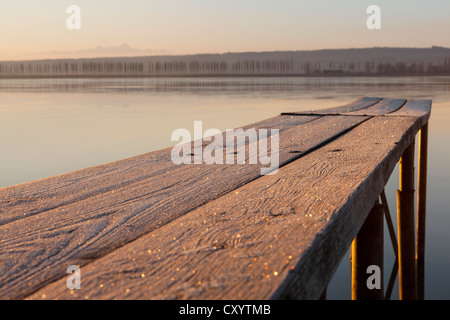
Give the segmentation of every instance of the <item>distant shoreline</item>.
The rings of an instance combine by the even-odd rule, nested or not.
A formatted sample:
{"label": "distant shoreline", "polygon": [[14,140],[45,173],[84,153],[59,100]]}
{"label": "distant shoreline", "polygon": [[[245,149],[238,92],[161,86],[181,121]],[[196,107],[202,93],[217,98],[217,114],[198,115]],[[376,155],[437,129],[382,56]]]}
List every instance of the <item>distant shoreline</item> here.
{"label": "distant shoreline", "polygon": [[153,77],[157,78],[164,77],[324,77],[345,77],[416,76],[441,76],[450,75],[450,49],[437,47],[420,49],[402,48],[383,48],[361,49],[305,51],[247,53],[208,54],[177,56],[120,57],[114,58],[69,59],[53,60],[0,62],[0,79],[24,78],[110,78],[125,77],[130,78]]}
{"label": "distant shoreline", "polygon": [[392,78],[411,77],[415,77],[419,78],[424,77],[441,77],[450,76],[449,72],[444,74],[402,74],[398,75],[384,74],[341,74],[337,75],[329,74],[259,74],[253,75],[231,74],[223,74],[215,75],[211,74],[197,75],[119,75],[113,76],[97,75],[87,76],[89,75],[56,76],[8,76],[4,77],[0,76],[0,80],[40,79],[99,79],[138,78],[298,78],[345,78],[360,77],[379,78],[388,77]]}

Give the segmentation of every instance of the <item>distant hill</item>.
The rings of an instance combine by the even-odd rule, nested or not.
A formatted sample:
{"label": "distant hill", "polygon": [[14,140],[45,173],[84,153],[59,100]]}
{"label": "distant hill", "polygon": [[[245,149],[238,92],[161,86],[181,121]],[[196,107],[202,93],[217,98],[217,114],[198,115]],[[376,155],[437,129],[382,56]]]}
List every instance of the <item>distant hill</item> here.
{"label": "distant hill", "polygon": [[166,55],[135,57],[114,57],[75,59],[20,61],[6,61],[0,62],[0,77],[85,77],[160,76],[235,76],[303,75],[308,76],[326,75],[351,76],[362,75],[450,75],[450,48],[434,47],[428,48],[390,48],[378,47],[374,48],[301,51],[253,52],[215,54],[179,55]]}
{"label": "distant hill", "polygon": [[[133,48],[126,44],[114,47],[98,47],[87,49],[72,51],[56,51],[35,53],[23,54],[24,57],[28,56],[39,57],[45,57],[45,59],[70,59],[95,58],[100,57],[104,58],[108,57],[139,56],[147,56],[156,55],[167,54],[167,52],[160,50],[146,50]],[[33,60],[37,60],[34,57]]]}

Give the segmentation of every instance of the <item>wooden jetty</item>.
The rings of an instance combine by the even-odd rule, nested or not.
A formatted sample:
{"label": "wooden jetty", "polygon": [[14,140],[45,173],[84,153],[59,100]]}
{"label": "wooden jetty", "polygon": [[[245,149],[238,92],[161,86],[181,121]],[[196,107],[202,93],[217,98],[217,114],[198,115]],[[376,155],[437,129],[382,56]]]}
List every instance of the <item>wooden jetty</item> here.
{"label": "wooden jetty", "polygon": [[[379,98],[362,98],[347,105],[329,109],[287,113],[242,128],[278,129],[280,168],[276,174],[261,176],[259,164],[197,164],[175,165],[171,160],[171,148],[49,178],[0,189],[0,299],[317,299],[324,296],[328,284],[346,252],[352,246],[352,286],[354,299],[383,299],[385,288],[369,290],[366,284],[368,266],[375,265],[383,269],[383,215],[387,218],[390,234],[396,236],[385,202],[384,188],[396,165],[400,160],[400,184],[398,194],[398,239],[392,239],[398,259],[401,299],[413,299],[423,296],[423,283],[415,276],[423,271],[426,182],[427,127],[432,101]],[[414,140],[420,131],[420,147],[417,235],[414,218]],[[67,289],[67,268],[72,265],[81,267],[81,289]]]}

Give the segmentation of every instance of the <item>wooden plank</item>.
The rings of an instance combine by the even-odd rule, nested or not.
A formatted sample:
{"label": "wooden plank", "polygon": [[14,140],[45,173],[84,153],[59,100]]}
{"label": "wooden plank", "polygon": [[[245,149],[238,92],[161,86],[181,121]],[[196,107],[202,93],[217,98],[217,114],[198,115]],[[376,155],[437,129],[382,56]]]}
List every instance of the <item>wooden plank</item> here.
{"label": "wooden plank", "polygon": [[[382,191],[403,151],[413,139],[419,128],[414,119],[409,117],[375,117],[363,123],[331,143],[281,168],[276,175],[261,177],[189,213],[82,268],[82,288],[71,292],[65,288],[65,279],[54,282],[29,297],[33,299],[47,298],[96,299],[244,299],[317,298],[321,295],[381,191]],[[59,277],[65,276],[61,266]]]}
{"label": "wooden plank", "polygon": [[[88,199],[95,196],[138,183],[150,178],[157,179],[156,177],[180,168],[171,161],[171,147],[161,150],[130,158],[52,177],[0,189],[0,226],[5,224],[50,210]],[[290,128],[318,119],[320,117],[306,117],[278,116],[241,127],[244,131],[250,128],[260,129],[264,128],[271,129],[275,128],[282,132]]]}
{"label": "wooden plank", "polygon": [[351,103],[341,106],[324,109],[306,111],[294,112],[285,112],[280,115],[330,115],[334,114],[336,115],[340,115],[354,111],[367,108],[376,104],[382,100],[382,98],[367,97],[363,97],[356,100]]}
{"label": "wooden plank", "polygon": [[431,108],[432,100],[408,100],[404,106],[398,110],[385,116],[407,116],[414,117],[420,121],[423,127],[428,121],[431,113]]}
{"label": "wooden plank", "polygon": [[382,99],[378,98],[364,98],[354,102],[354,103],[349,106],[344,106],[335,108],[323,109],[315,111],[307,112],[296,112],[282,113],[282,115],[354,115],[375,116],[379,116],[388,114],[394,112],[402,107],[408,101],[404,99],[392,99],[386,98]]}
{"label": "wooden plank", "polygon": [[388,114],[393,112],[401,108],[405,104],[407,100],[403,99],[390,99],[384,98],[383,100],[376,104],[367,108],[350,112],[346,114],[349,115],[362,115],[379,116]]}
{"label": "wooden plank", "polygon": [[[186,213],[251,181],[260,176],[260,165],[225,165],[182,165],[173,170],[162,171],[158,176],[145,179],[117,188],[96,194],[88,198],[70,203],[4,224],[0,229],[0,298],[21,298],[36,290],[42,286],[63,276],[68,265],[74,264],[82,266],[133,240],[170,222]],[[287,163],[311,151],[366,120],[368,117],[336,117],[332,116],[305,123],[283,131],[280,135],[280,164]],[[26,188],[32,188],[34,184],[28,184]],[[82,187],[91,189],[88,184]]]}

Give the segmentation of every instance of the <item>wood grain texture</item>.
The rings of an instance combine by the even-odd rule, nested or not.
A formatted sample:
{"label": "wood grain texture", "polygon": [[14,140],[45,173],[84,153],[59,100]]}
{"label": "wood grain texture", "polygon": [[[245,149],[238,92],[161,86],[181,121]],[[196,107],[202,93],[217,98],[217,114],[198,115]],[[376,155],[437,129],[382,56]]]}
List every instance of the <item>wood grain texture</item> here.
{"label": "wood grain texture", "polygon": [[378,116],[389,114],[398,110],[404,106],[407,101],[406,99],[372,98],[363,98],[356,101],[349,105],[333,108],[302,112],[294,112],[282,113],[282,115],[351,115]]}
{"label": "wood grain texture", "polygon": [[306,111],[296,112],[290,112],[282,113],[282,115],[336,115],[340,115],[367,108],[376,104],[380,102],[383,98],[366,97],[362,97],[348,104],[341,106],[323,109]]}
{"label": "wood grain texture", "polygon": [[407,116],[416,118],[416,120],[420,122],[422,126],[427,123],[431,114],[431,108],[432,100],[408,100],[406,104],[401,108],[394,112],[388,114],[385,116],[396,116],[400,117],[403,116]]}
{"label": "wood grain texture", "polygon": [[[61,187],[54,192],[61,192],[55,195],[45,189],[51,187],[51,181],[39,181],[34,192],[32,183],[18,187],[42,197],[46,200],[47,210],[41,210],[42,203],[28,203],[15,213],[21,217],[3,224],[0,229],[0,299],[14,299],[26,296],[48,283],[64,276],[66,268],[72,264],[83,266],[121,246],[163,226],[186,213],[235,189],[259,177],[261,165],[184,165],[173,167],[168,156],[158,151],[154,157],[150,154],[139,160],[139,166],[128,166],[122,177],[109,173],[108,166],[97,168],[101,177],[90,185],[89,173],[81,171],[82,176],[78,181],[75,173],[55,178]],[[367,117],[333,117],[309,118],[311,117],[285,117],[286,121],[297,125],[282,131],[280,135],[280,164],[287,163],[324,144],[367,119]],[[145,159],[152,159],[152,164],[156,165],[157,174],[146,173],[144,169],[153,170],[145,164]],[[103,179],[115,183],[115,187],[107,189],[99,182]],[[139,178],[139,171],[147,177]],[[11,197],[11,188],[5,191]],[[78,191],[81,195],[69,195]],[[135,176],[130,178],[125,172]],[[65,196],[64,202],[59,198]],[[52,199],[58,203],[53,204]]]}
{"label": "wood grain texture", "polygon": [[[180,168],[171,161],[171,148],[164,149],[118,161],[47,178],[0,189],[0,226],[4,224],[35,215],[53,209],[88,199],[95,196],[132,185],[147,179],[157,179],[161,175]],[[272,129],[276,128],[282,132],[288,129],[319,118],[318,116],[308,117],[278,116],[242,127],[245,130],[251,128],[259,129],[263,128]]]}
{"label": "wood grain texture", "polygon": [[414,138],[419,126],[413,117],[375,117],[361,124],[346,134],[317,150],[282,167],[276,175],[262,177],[196,209],[95,261],[82,268],[82,290],[68,291],[64,279],[54,282],[27,298],[34,299],[214,299],[276,299],[287,298],[316,299],[321,295],[377,198],[383,189],[404,149]]}
{"label": "wood grain texture", "polygon": [[399,109],[404,106],[407,101],[406,99],[394,99],[384,98],[379,102],[367,108],[350,112],[347,113],[347,115],[359,115],[380,116],[385,115],[393,112]]}

